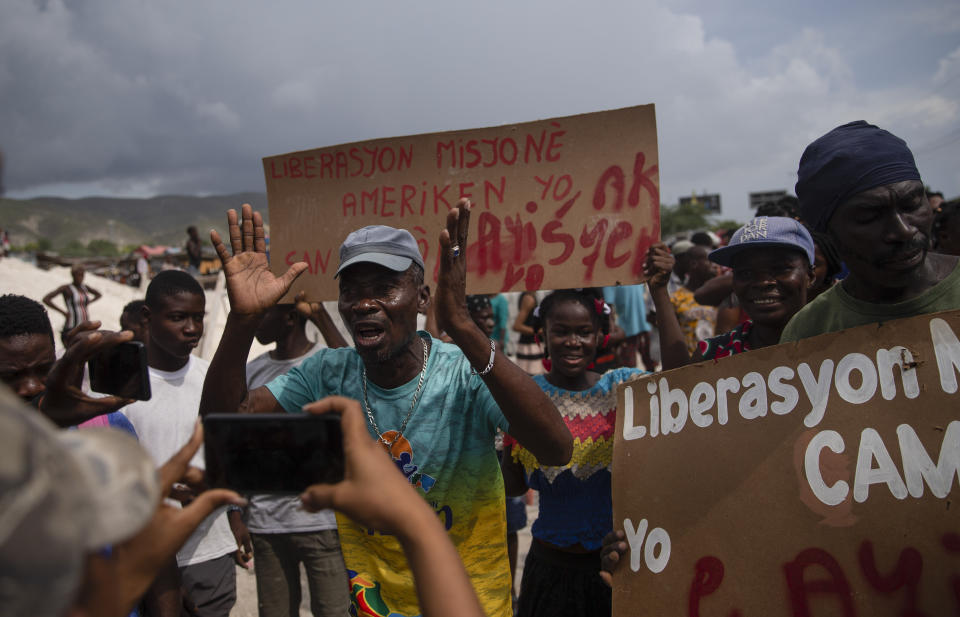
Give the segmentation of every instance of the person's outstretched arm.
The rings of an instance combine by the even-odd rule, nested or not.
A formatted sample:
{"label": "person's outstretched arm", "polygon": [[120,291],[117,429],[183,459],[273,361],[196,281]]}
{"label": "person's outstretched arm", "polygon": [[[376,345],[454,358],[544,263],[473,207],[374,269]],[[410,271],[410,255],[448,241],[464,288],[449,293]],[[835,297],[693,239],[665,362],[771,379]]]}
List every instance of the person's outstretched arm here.
{"label": "person's outstretched arm", "polygon": [[[572,437],[555,406],[537,384],[505,355],[502,349],[496,348],[492,369],[481,377],[510,425],[510,434],[535,455],[540,463],[547,465],[566,465],[572,454]],[[436,312],[438,325],[463,352],[472,366],[480,373],[487,367],[491,356],[491,342],[470,317],[466,305],[466,260],[470,212],[469,201],[464,199],[448,213],[446,228],[440,234],[440,264],[438,286],[436,296]]]}
{"label": "person's outstretched arm", "polygon": [[719,306],[733,291],[733,287],[732,283],[733,277],[732,273],[728,273],[723,275],[715,277],[703,283],[694,293],[694,297],[698,304],[713,306]]}
{"label": "person's outstretched arm", "polygon": [[222,263],[231,308],[222,337],[207,372],[200,404],[200,414],[242,412],[282,412],[283,408],[265,386],[248,393],[246,385],[246,362],[253,339],[265,311],[277,303],[293,282],[308,267],[304,261],[294,264],[281,277],[274,277],[268,266],[262,216],[248,204],[243,204],[239,222],[236,211],[231,209],[227,214],[231,250],[227,249],[216,230],[211,230],[211,241]]}
{"label": "person's outstretched arm", "polygon": [[505,494],[509,497],[523,496],[529,488],[527,483],[522,465],[517,461],[513,459],[509,446],[505,445],[502,453],[502,457],[500,461],[501,472],[504,483]]}
{"label": "person's outstretched arm", "polygon": [[394,534],[402,546],[414,577],[422,617],[481,617],[484,613],[460,558],[438,517],[399,471],[383,447],[370,437],[358,401],[342,397],[329,397],[303,407],[306,412],[316,414],[337,413],[341,415],[345,464],[344,480],[336,484],[318,484],[310,487],[300,496],[305,508],[314,511],[331,507],[342,512],[362,525]]}
{"label": "person's outstretched arm", "polygon": [[650,248],[645,266],[645,273],[649,277],[647,282],[657,315],[657,323],[660,339],[662,370],[668,370],[689,364],[691,360],[675,310],[668,293],[667,286],[675,261],[670,249],[664,243],[656,243]]}

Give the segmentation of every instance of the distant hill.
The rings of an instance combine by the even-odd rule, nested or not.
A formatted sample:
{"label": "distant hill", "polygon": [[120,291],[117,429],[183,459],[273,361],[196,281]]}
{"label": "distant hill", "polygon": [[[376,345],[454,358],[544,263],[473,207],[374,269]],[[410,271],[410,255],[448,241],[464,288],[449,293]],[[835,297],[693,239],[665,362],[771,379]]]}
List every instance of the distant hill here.
{"label": "distant hill", "polygon": [[141,244],[182,246],[186,240],[186,227],[195,224],[204,240],[208,238],[208,231],[212,226],[225,235],[226,229],[225,212],[230,208],[238,209],[242,203],[249,203],[263,214],[268,222],[265,193],[239,193],[235,194],[202,197],[169,195],[145,199],[92,197],[79,199],[40,197],[26,200],[0,199],[0,227],[8,230],[13,246],[22,246],[46,237],[52,244],[53,250],[64,249],[72,240],[85,245],[95,239],[108,240],[120,247]]}

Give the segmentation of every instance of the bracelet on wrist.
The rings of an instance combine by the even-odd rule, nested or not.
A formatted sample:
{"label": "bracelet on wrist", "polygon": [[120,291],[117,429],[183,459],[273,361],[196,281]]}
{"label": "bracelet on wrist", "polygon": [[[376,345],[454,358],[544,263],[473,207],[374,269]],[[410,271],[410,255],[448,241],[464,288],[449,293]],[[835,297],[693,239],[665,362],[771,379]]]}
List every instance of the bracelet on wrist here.
{"label": "bracelet on wrist", "polygon": [[471,366],[471,375],[477,375],[483,377],[490,373],[494,365],[495,356],[496,350],[496,344],[494,340],[490,338],[490,354],[488,363],[484,369],[478,372],[474,367]]}

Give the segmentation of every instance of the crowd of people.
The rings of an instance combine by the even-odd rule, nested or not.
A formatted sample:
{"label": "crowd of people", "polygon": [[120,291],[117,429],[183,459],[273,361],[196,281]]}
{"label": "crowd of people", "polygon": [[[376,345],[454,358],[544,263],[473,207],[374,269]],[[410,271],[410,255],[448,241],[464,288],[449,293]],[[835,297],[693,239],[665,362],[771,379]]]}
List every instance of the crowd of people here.
{"label": "crowd of people", "polygon": [[[0,392],[5,449],[0,450],[0,602],[11,615],[228,616],[236,600],[236,570],[255,556],[258,605],[261,616],[298,615],[301,601],[300,566],[305,567],[313,615],[610,615],[611,577],[628,546],[612,518],[611,468],[617,385],[645,372],[668,370],[856,326],[960,307],[960,230],[956,203],[927,193],[907,144],[888,132],[861,121],[840,126],[808,145],[800,160],[795,197],[767,205],[723,242],[707,232],[651,247],[645,262],[646,285],[521,293],[512,326],[505,297],[465,295],[471,204],[463,199],[446,217],[436,289],[431,296],[417,242],[408,231],[375,225],[351,232],[339,249],[339,313],[353,341],[345,341],[322,305],[299,294],[293,303],[279,303],[307,264],[295,264],[278,277],[268,267],[262,218],[248,206],[228,213],[228,240],[210,233],[225,274],[230,313],[216,352],[209,364],[192,353],[204,331],[205,295],[190,273],[172,270],[155,275],[143,299],[124,308],[121,333],[101,331],[86,309],[100,294],[83,283],[83,269],[42,301],[67,316],[62,357],[57,358],[50,321],[41,303],[21,296],[0,296],[0,377],[17,397]],[[340,413],[347,473],[343,482],[305,487],[302,495],[245,495],[204,485],[199,417],[220,413]],[[146,347],[152,397],[138,401],[91,393],[83,363],[106,349],[134,339]],[[517,529],[526,524],[523,494],[538,494],[538,512],[518,591],[514,586]],[[253,338],[275,348],[247,363]],[[509,328],[520,336],[513,359],[506,354]],[[313,322],[325,341],[311,342],[304,327]]]}

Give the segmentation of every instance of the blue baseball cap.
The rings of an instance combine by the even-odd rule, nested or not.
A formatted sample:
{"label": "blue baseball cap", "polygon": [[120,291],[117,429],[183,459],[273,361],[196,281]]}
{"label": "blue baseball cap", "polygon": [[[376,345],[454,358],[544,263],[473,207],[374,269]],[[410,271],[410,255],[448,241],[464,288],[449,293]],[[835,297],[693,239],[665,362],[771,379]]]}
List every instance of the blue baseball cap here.
{"label": "blue baseball cap", "polygon": [[339,256],[340,261],[335,278],[346,268],[354,264],[364,262],[376,264],[398,272],[406,271],[414,262],[424,269],[424,263],[416,241],[408,231],[381,225],[371,225],[350,233],[340,247]]}
{"label": "blue baseball cap", "polygon": [[805,254],[810,265],[814,264],[814,244],[811,234],[800,222],[788,217],[772,217],[762,216],[754,218],[735,232],[727,246],[712,251],[709,255],[710,260],[723,266],[731,267],[734,256],[745,250],[755,247],[778,247],[798,250]]}

